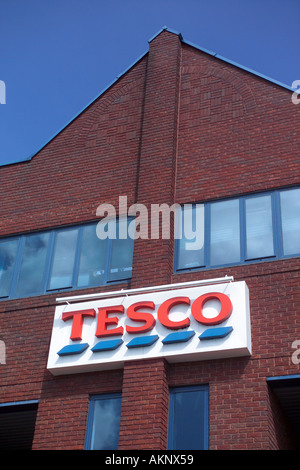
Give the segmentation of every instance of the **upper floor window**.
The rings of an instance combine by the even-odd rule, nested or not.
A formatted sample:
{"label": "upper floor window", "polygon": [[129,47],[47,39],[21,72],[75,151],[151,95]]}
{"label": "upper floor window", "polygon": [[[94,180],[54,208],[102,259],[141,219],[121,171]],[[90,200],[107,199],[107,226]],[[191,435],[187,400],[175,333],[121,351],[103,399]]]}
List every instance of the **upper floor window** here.
{"label": "upper floor window", "polygon": [[180,211],[181,216],[177,218],[177,230],[181,228],[181,238],[176,239],[175,252],[175,271],[241,264],[259,260],[280,258],[300,255],[300,188],[294,188],[275,191],[202,204],[185,205]]}
{"label": "upper floor window", "polygon": [[41,294],[62,289],[84,288],[103,285],[110,282],[125,280],[131,278],[133,249],[133,239],[129,237],[125,239],[111,238],[99,239],[96,232],[96,223],[84,225],[13,237],[0,240],[0,298],[15,298]]}

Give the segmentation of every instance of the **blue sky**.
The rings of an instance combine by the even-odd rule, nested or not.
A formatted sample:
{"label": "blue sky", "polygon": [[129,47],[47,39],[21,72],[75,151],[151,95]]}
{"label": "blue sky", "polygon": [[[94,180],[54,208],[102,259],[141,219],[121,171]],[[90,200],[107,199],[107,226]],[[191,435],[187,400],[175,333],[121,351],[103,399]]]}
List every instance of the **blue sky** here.
{"label": "blue sky", "polygon": [[6,84],[6,104],[0,104],[0,165],[28,159],[84,108],[122,72],[148,50],[148,40],[164,26],[180,32],[185,40],[212,51],[291,87],[294,80],[300,80],[299,40],[300,36],[300,0],[67,0],[0,0],[0,79]]}

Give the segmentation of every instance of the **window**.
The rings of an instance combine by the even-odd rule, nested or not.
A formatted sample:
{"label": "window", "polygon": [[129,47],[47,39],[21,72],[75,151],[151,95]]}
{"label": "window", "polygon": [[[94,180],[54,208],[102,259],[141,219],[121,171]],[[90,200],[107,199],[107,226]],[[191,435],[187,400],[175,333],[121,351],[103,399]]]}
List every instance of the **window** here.
{"label": "window", "polygon": [[24,238],[24,246],[22,250],[21,263],[16,289],[15,295],[19,297],[30,295],[41,292],[43,278],[44,268],[46,260],[47,250],[49,239],[49,233],[30,235]]}
{"label": "window", "polygon": [[178,220],[181,226],[181,231],[176,226],[177,232],[182,234],[182,237],[177,239],[178,245],[177,244],[178,251],[178,266],[185,266],[188,268],[193,268],[205,266],[204,255],[204,204],[198,204],[194,206],[188,205],[182,208],[182,218]]}
{"label": "window", "polygon": [[[105,278],[106,256],[108,243],[108,239],[101,240],[101,239],[97,237],[96,231],[94,225],[89,225],[83,228],[83,232],[79,267],[78,284],[79,287],[95,286],[100,285],[105,283]],[[95,253],[99,254],[96,256],[93,254]]]}
{"label": "window", "polygon": [[[300,255],[300,188],[294,188],[212,202],[207,203],[185,205],[178,211],[176,226],[177,234],[182,234],[182,238],[178,237],[175,244],[175,271],[195,269],[200,269],[241,264],[262,260],[281,258]],[[178,231],[179,225],[182,231]]]}
{"label": "window", "polygon": [[239,200],[235,199],[233,200],[212,203],[210,209],[211,209],[210,238],[210,261],[213,266],[220,264],[231,264],[240,260],[240,235],[239,212]]}
{"label": "window", "polygon": [[[122,281],[131,278],[132,268],[133,246],[134,241],[129,236],[125,239],[111,238],[99,239],[96,232],[97,222],[80,226],[59,229],[0,240],[0,298],[18,298],[66,289],[74,289],[104,285],[111,282]],[[119,221],[116,221],[116,234],[118,234],[118,227]]]}
{"label": "window", "polygon": [[202,386],[181,387],[170,389],[169,420],[168,449],[173,450],[208,450],[208,386],[202,385]]}
{"label": "window", "polygon": [[73,276],[75,258],[78,235],[78,229],[73,229],[71,230],[64,230],[58,231],[55,235],[55,244],[54,248],[52,269],[50,279],[49,290],[64,288],[71,288],[73,284],[72,280]]}
{"label": "window", "polygon": [[11,280],[12,280],[13,268],[15,263],[18,246],[18,238],[13,240],[1,241],[0,246],[0,297],[7,297],[9,296]]}
{"label": "window", "polygon": [[270,195],[265,195],[265,196],[246,198],[245,203],[246,227],[246,259],[264,258],[274,256],[273,227],[272,208]]}
{"label": "window", "polygon": [[281,212],[282,224],[283,246],[283,252],[285,255],[289,255],[300,252],[300,189],[292,189],[294,190],[283,191],[280,195]]}
{"label": "window", "polygon": [[38,403],[35,399],[31,401],[0,404],[0,450],[31,450],[33,440]]}
{"label": "window", "polygon": [[118,243],[113,243],[112,246],[111,259],[111,263],[109,273],[109,280],[112,281],[124,278],[125,279],[131,276],[132,267],[133,247],[133,242],[129,245],[126,239],[124,240],[118,240]]}
{"label": "window", "polygon": [[118,448],[121,408],[121,394],[110,394],[106,395],[100,395],[91,397],[90,404],[87,427],[86,441],[85,446],[85,450],[117,450]]}

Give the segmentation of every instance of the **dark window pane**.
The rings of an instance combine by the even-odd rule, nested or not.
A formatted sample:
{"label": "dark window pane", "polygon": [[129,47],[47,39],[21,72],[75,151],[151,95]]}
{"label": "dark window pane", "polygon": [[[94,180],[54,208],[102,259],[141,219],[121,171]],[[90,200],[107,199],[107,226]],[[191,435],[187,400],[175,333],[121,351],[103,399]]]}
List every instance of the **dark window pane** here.
{"label": "dark window pane", "polygon": [[[127,279],[131,277],[132,273],[132,262],[133,256],[134,240],[128,235],[126,239],[119,239],[117,238],[112,240],[112,247],[110,267],[109,278],[110,281],[117,280]],[[119,223],[118,220],[117,229],[117,234],[119,233],[118,229]],[[130,222],[130,219],[127,224],[127,229]]]}
{"label": "dark window pane", "polygon": [[171,391],[172,395],[169,425],[173,429],[169,429],[169,432],[172,437],[172,442],[169,442],[169,448],[175,450],[204,450],[207,448],[208,434],[208,391],[206,388],[200,389],[195,389],[191,386],[190,390],[180,391]]}
{"label": "dark window pane", "polygon": [[181,236],[178,240],[177,265],[177,269],[186,269],[204,266],[204,204],[198,204],[194,206],[189,205],[182,208],[181,215],[181,221],[178,212],[177,215],[176,223],[181,224],[182,228]]}
{"label": "dark window pane", "polygon": [[31,402],[20,404],[16,403],[15,405],[0,406],[0,451],[8,451],[31,450],[33,441],[37,410],[37,403],[32,403]]}
{"label": "dark window pane", "polygon": [[232,263],[240,261],[240,240],[239,205],[239,199],[224,201],[211,204],[211,249],[210,253],[211,259],[211,265],[219,265]]}
{"label": "dark window pane", "polygon": [[72,287],[72,280],[75,255],[77,241],[78,229],[72,229],[58,232],[56,236],[56,241],[55,246],[53,263],[49,289],[56,289],[68,287]]}
{"label": "dark window pane", "polygon": [[104,276],[105,270],[107,251],[107,246],[108,242],[107,239],[102,240],[97,237],[96,230],[96,224],[84,227],[80,259],[78,282],[78,287],[93,286],[102,285],[105,280]]}
{"label": "dark window pane", "polygon": [[116,450],[118,447],[121,408],[121,397],[116,398],[108,398],[95,400],[93,418],[91,438],[90,449],[95,450]]}
{"label": "dark window pane", "polygon": [[22,296],[29,295],[41,292],[47,252],[49,237],[49,233],[44,233],[42,234],[37,234],[26,237],[22,256],[22,260],[16,292],[16,296]]}
{"label": "dark window pane", "polygon": [[282,226],[283,244],[283,249],[284,255],[288,255],[300,253],[300,189],[292,189],[294,190],[283,191],[280,193],[281,211]]}
{"label": "dark window pane", "polygon": [[9,291],[13,270],[15,260],[19,241],[17,240],[12,240],[10,241],[5,241],[0,243],[0,297],[4,297],[9,295]]}
{"label": "dark window pane", "polygon": [[246,199],[246,257],[249,259],[273,256],[274,253],[272,218],[271,196],[269,195]]}

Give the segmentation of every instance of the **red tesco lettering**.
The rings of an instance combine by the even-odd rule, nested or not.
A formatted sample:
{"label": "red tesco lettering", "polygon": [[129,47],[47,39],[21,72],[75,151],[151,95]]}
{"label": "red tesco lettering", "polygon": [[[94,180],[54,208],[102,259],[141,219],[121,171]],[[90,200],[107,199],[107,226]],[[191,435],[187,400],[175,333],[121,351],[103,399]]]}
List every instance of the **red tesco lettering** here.
{"label": "red tesco lettering", "polygon": [[[222,293],[214,292],[201,295],[194,300],[192,304],[189,297],[173,297],[162,302],[157,311],[157,320],[165,327],[172,330],[176,330],[186,328],[190,325],[190,319],[188,316],[180,321],[175,321],[170,318],[172,308],[182,304],[185,308],[191,304],[191,313],[193,317],[198,323],[209,326],[219,324],[223,322],[230,317],[233,309],[232,303],[229,297]],[[126,311],[127,317],[134,322],[145,323],[137,326],[126,325],[126,332],[130,334],[142,334],[152,330],[157,322],[152,313],[145,311],[145,309],[155,311],[155,304],[150,301],[140,301],[129,305]],[[103,338],[109,336],[121,336],[124,332],[124,327],[118,326],[119,318],[114,314],[125,314],[125,309],[123,305],[114,305],[116,306],[102,307],[98,308],[98,316],[95,337]],[[73,341],[82,339],[82,335],[83,321],[84,317],[96,317],[95,309],[88,309],[62,313],[62,321],[72,320],[72,326],[70,339]],[[205,303],[210,300],[219,300],[221,305],[221,309],[217,316],[213,318],[204,317],[203,310]]]}

